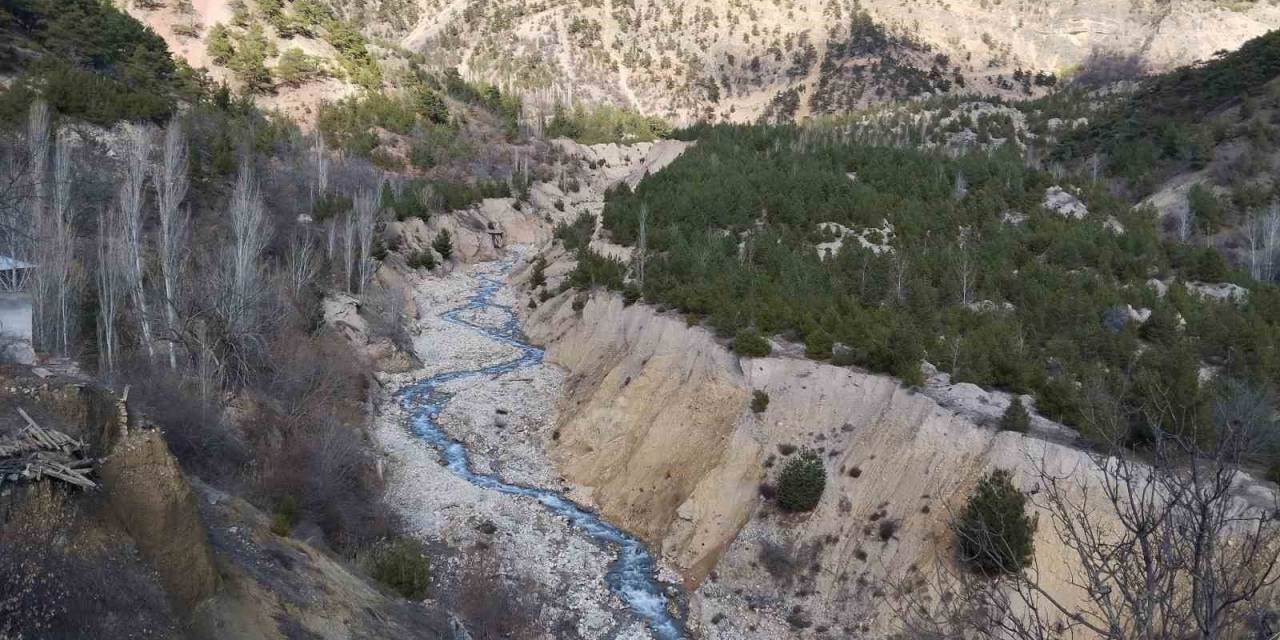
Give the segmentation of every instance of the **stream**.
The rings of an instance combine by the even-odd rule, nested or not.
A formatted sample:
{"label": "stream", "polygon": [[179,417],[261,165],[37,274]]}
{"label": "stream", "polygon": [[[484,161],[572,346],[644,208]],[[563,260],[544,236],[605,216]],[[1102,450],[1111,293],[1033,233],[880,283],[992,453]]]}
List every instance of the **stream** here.
{"label": "stream", "polygon": [[[683,625],[670,613],[665,583],[657,578],[655,560],[643,543],[628,533],[605,522],[602,517],[551,490],[508,483],[494,475],[479,473],[472,469],[465,446],[450,437],[438,423],[438,417],[454,395],[440,388],[452,382],[469,377],[494,377],[543,363],[543,351],[527,343],[520,329],[517,316],[510,307],[496,303],[493,298],[502,286],[500,281],[480,276],[481,283],[465,305],[443,313],[440,317],[447,322],[474,330],[491,339],[515,348],[520,354],[514,359],[484,367],[445,372],[416,381],[400,390],[396,396],[408,413],[412,432],[437,451],[443,463],[452,473],[483,489],[536,500],[553,513],[565,518],[588,538],[615,551],[616,557],[605,577],[606,583],[649,628],[660,640],[676,640],[687,637]],[[463,318],[464,314],[484,310],[495,312],[505,319],[497,326],[488,326]]]}

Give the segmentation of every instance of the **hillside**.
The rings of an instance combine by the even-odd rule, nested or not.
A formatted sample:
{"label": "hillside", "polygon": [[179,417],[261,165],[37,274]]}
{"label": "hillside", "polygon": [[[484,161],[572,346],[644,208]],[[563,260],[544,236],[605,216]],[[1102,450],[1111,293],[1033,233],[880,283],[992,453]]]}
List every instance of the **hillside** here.
{"label": "hillside", "polygon": [[[259,94],[258,103],[308,121],[317,103],[354,94],[358,88],[402,87],[405,67],[417,59],[436,72],[456,67],[469,79],[494,84],[524,97],[529,117],[548,116],[555,104],[604,103],[674,120],[710,119],[740,122],[764,118],[785,120],[935,94],[994,95],[1017,98],[1043,94],[1065,78],[1165,70],[1211,57],[1280,25],[1280,9],[1264,2],[1094,0],[1058,6],[976,0],[920,3],[879,0],[791,0],[766,3],[714,0],[678,3],[656,0],[468,1],[462,0],[290,1],[173,0],[129,3],[129,11],[163,37],[173,51],[192,66],[210,70],[215,79],[276,85]],[[230,54],[221,30],[230,29],[233,44],[253,22],[261,63]],[[275,73],[274,83],[244,76]],[[382,73],[368,72],[375,61]]]}
{"label": "hillside", "polygon": [[883,101],[942,92],[1016,95],[1041,94],[1052,80],[1125,60],[1158,71],[1204,59],[1280,25],[1280,9],[1266,2],[1226,3],[1209,0],[1178,2],[1103,0],[1057,4],[971,0],[920,3],[879,0],[791,0],[772,2],[635,0],[540,2],[513,0],[478,2],[433,0],[422,4],[420,21],[400,41],[406,49],[423,52],[440,65],[459,65],[468,75],[562,101],[603,101],[677,119],[708,118],[748,121],[763,115],[788,117],[832,112]]}
{"label": "hillside", "polygon": [[1274,2],[1083,0],[1061,6],[1010,0],[454,0],[16,0],[0,4],[0,257],[0,445],[0,637],[752,639],[899,638],[1096,638],[1269,638],[1279,631],[1280,319],[1280,30]]}

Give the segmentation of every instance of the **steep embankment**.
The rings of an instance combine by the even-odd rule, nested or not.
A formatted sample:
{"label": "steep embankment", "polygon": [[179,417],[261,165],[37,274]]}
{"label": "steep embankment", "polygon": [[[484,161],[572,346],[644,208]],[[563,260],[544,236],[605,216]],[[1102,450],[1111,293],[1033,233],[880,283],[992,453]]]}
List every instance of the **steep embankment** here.
{"label": "steep embankment", "polygon": [[[693,617],[709,637],[788,637],[797,622],[842,629],[885,632],[893,623],[891,600],[897,587],[920,588],[951,555],[948,518],[962,507],[974,484],[994,468],[1012,469],[1022,490],[1035,494],[1040,468],[1094,488],[1098,473],[1085,452],[1034,437],[987,428],[888,377],[796,358],[738,359],[702,327],[688,327],[683,318],[642,305],[626,305],[618,295],[598,291],[575,311],[576,293],[567,291],[527,312],[526,332],[537,343],[546,344],[546,360],[566,369],[559,427],[550,454],[581,499],[655,546],[695,592]],[[805,446],[821,452],[827,471],[827,488],[815,512],[785,515],[758,493],[792,451]],[[1081,602],[1082,595],[1068,580],[1074,557],[1046,524],[1037,530],[1036,555],[1042,585],[1063,603]],[[755,414],[748,405],[753,391],[768,393],[768,409]],[[563,256],[553,250],[548,274],[563,272]],[[994,404],[1006,402],[998,393],[974,400]]]}

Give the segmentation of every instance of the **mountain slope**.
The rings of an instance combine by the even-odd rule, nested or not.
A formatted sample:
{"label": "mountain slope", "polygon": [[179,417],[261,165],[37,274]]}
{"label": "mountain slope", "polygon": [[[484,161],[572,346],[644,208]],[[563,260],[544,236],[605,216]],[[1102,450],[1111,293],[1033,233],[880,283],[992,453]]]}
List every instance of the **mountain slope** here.
{"label": "mountain slope", "polygon": [[1052,74],[1063,75],[1103,61],[1130,60],[1157,71],[1202,59],[1280,25],[1280,9],[1265,3],[1226,4],[1210,0],[1176,2],[1093,0],[1058,6],[978,0],[921,3],[878,0],[781,0],[777,2],[633,0],[561,0],[557,2],[420,0],[421,20],[401,38],[401,44],[443,65],[459,65],[474,76],[566,100],[604,100],[652,113],[686,117],[711,116],[744,122],[762,115],[806,115],[932,92],[959,91],[1021,95],[1037,92]]}

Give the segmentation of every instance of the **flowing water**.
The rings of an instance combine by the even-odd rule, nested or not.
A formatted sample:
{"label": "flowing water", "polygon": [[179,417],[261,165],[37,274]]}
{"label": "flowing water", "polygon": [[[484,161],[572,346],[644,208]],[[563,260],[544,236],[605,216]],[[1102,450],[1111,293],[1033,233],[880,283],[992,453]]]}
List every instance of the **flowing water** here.
{"label": "flowing water", "polygon": [[[516,315],[511,308],[494,302],[493,298],[501,287],[501,282],[481,277],[481,284],[466,305],[443,314],[441,318],[448,322],[469,328],[518,350],[519,355],[513,359],[494,365],[441,373],[415,382],[399,391],[399,400],[409,413],[412,431],[438,452],[444,465],[455,474],[481,488],[536,500],[554,513],[567,519],[587,537],[614,550],[617,555],[605,578],[608,587],[619,596],[637,616],[644,620],[653,634],[663,640],[685,639],[686,634],[680,622],[670,613],[666,585],[657,578],[654,558],[640,541],[555,491],[507,483],[495,476],[478,473],[472,469],[464,445],[449,437],[438,423],[438,417],[453,395],[440,388],[458,380],[473,377],[493,377],[541,364],[544,352],[526,343],[520,330]],[[493,312],[503,319],[494,326],[464,317],[470,314],[476,318],[481,311]]]}

